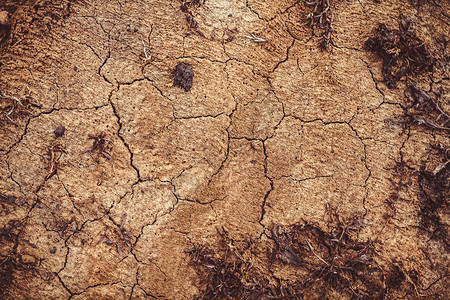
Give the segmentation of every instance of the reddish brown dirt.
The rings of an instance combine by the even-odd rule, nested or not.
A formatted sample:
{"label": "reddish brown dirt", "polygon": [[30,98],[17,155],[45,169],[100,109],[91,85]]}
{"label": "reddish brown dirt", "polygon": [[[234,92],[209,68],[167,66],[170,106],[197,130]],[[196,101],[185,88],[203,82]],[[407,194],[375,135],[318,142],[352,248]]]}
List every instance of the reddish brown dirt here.
{"label": "reddish brown dirt", "polygon": [[[333,31],[330,43],[322,50],[318,23],[307,21],[314,7],[295,0],[257,1],[184,1],[138,0],[134,1],[66,0],[5,1],[0,9],[0,299],[180,299],[211,298],[223,291],[219,298],[278,299],[445,299],[449,293],[449,223],[450,126],[449,73],[450,5],[448,1],[402,0],[331,1]],[[431,67],[414,69],[397,78],[394,86],[387,81],[384,56],[399,58],[389,73],[414,66],[404,44],[428,50]],[[406,35],[402,48],[386,34],[379,52],[367,48],[367,39],[374,38],[381,22],[400,36],[402,19],[413,22],[414,38]],[[194,73],[190,89],[174,85],[175,68],[181,62],[190,64]],[[53,130],[62,125],[66,128],[63,136],[56,137]],[[429,96],[403,92],[413,86]],[[89,135],[101,137],[96,148]]]}

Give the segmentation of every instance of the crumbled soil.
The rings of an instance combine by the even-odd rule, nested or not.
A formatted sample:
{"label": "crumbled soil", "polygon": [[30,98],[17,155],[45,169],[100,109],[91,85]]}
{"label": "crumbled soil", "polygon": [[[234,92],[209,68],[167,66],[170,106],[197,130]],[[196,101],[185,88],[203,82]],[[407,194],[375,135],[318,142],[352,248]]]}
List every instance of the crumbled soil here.
{"label": "crumbled soil", "polygon": [[5,0],[0,5],[0,293],[1,299],[359,299],[445,299],[449,292],[450,107],[449,54],[450,6],[447,1],[299,1],[293,0],[249,1],[116,1],[106,5],[100,0]]}

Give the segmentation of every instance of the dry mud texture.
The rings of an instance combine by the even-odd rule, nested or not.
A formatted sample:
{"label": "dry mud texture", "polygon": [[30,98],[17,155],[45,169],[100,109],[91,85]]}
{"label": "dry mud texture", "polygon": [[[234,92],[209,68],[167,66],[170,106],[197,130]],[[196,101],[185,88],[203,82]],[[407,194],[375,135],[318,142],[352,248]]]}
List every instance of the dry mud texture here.
{"label": "dry mud texture", "polygon": [[[240,250],[241,241],[247,241],[246,261],[250,261],[271,288],[250,297],[261,300],[277,294],[282,299],[361,299],[444,299],[449,294],[448,179],[449,132],[404,117],[410,103],[403,90],[414,81],[449,112],[449,67],[450,3],[446,1],[331,0],[334,16],[332,41],[325,51],[320,48],[316,30],[305,24],[312,7],[293,0],[255,1],[205,0],[182,7],[182,1],[150,0],[8,1],[0,6],[1,16],[0,97],[1,104],[0,155],[0,243],[1,299],[191,299],[211,296],[208,267],[198,266],[200,245],[213,249],[218,257],[224,248]],[[356,258],[377,271],[366,275],[356,272],[346,287],[328,284],[326,275],[293,296],[292,287],[308,281],[308,271],[324,270],[332,263],[311,234],[298,240],[309,245],[299,259],[310,261],[309,270],[296,265],[300,250],[292,254],[288,229],[295,224],[313,224],[316,232],[328,232],[330,216],[359,221],[350,234],[372,250]],[[380,23],[397,30],[401,14],[414,21],[414,31],[436,61],[432,71],[403,76],[392,90],[384,83],[381,58],[363,47]],[[179,62],[191,64],[194,74],[192,88],[188,91],[174,85],[174,71]],[[67,130],[57,138],[53,130],[62,125]],[[245,277],[249,289],[262,284]],[[365,276],[373,276],[373,284],[368,286]],[[230,294],[228,298],[241,298],[243,294]],[[84,151],[97,143],[97,149]]]}

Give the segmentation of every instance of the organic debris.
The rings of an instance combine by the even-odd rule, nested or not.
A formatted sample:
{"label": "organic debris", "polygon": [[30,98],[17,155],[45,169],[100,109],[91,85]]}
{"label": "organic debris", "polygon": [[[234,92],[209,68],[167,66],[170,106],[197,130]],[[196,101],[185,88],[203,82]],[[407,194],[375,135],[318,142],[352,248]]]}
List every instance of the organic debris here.
{"label": "organic debris", "polygon": [[205,37],[205,35],[198,28],[198,24],[194,17],[193,12],[192,14],[191,8],[196,8],[205,3],[206,0],[200,1],[202,0],[193,0],[189,1],[182,1],[181,8],[182,12],[184,12],[186,17],[186,19],[189,29],[190,29],[196,33],[203,37]]}
{"label": "organic debris", "polygon": [[426,92],[420,89],[417,83],[415,82],[405,89],[405,95],[410,102],[411,105],[407,108],[407,118],[411,121],[417,122],[420,125],[424,125],[433,129],[450,131],[450,114],[446,113],[441,107],[439,103],[439,99],[442,93],[442,90],[436,90],[436,100]]}
{"label": "organic debris", "polygon": [[368,50],[377,54],[383,61],[382,71],[386,85],[391,89],[396,88],[396,84],[402,77],[432,71],[434,62],[424,43],[415,35],[413,21],[409,18],[401,18],[399,26],[399,30],[391,30],[384,24],[380,24],[376,31],[375,36],[369,39],[365,42],[365,46]]}
{"label": "organic debris", "polygon": [[62,144],[53,141],[49,149],[49,172],[45,178],[46,181],[56,174],[58,169],[60,165],[60,158],[63,152],[65,152],[63,147]]}
{"label": "organic debris", "polygon": [[[424,161],[419,171],[408,168],[405,162],[398,163],[395,169],[393,184],[394,192],[392,196],[392,205],[395,205],[400,190],[409,188],[413,182],[417,182],[419,186],[418,198],[420,202],[420,208],[419,212],[420,222],[420,227],[431,234],[432,238],[442,241],[446,249],[450,249],[450,245],[448,239],[448,226],[441,221],[441,214],[448,211],[448,199],[450,199],[450,149],[445,145],[439,144],[430,146],[429,156],[435,158],[427,161],[440,161],[431,167]],[[425,126],[433,130],[450,131],[450,115],[441,107],[440,100],[443,93],[442,89],[436,88],[432,89],[433,93],[426,92],[419,88],[418,84],[414,82],[405,89],[405,95],[409,102],[405,109],[405,124],[414,123]]]}
{"label": "organic debris", "polygon": [[32,102],[32,97],[28,95],[21,97],[13,96],[5,93],[1,93],[0,96],[0,115],[4,115],[0,118],[0,122],[6,119],[7,120],[16,125],[16,119],[22,116],[27,116],[31,114],[31,108],[41,108],[41,106],[36,104]]}
{"label": "organic debris", "polygon": [[178,86],[182,88],[187,92],[191,90],[193,77],[194,75],[192,66],[188,63],[181,62],[176,65],[174,82],[174,86]]}
{"label": "organic debris", "polygon": [[358,241],[357,232],[368,225],[367,221],[360,217],[344,220],[338,215],[338,210],[328,207],[326,213],[329,217],[328,224],[329,230],[325,231],[307,222],[303,224],[285,227],[275,226],[272,231],[272,236],[276,244],[275,256],[285,264],[296,266],[307,271],[307,275],[296,287],[296,294],[314,290],[324,296],[331,295],[326,291],[335,291],[342,295],[348,294],[356,298],[361,298],[370,296],[381,297],[383,293],[381,278],[377,276],[380,272],[373,259],[374,251],[371,241]]}
{"label": "organic debris", "polygon": [[306,24],[310,24],[314,28],[318,28],[319,30],[318,38],[320,42],[318,43],[322,49],[326,49],[332,40],[331,41],[331,36],[333,32],[333,26],[334,14],[330,5],[330,0],[316,0],[305,3],[308,5],[315,8],[307,15],[307,19]]}
{"label": "organic debris", "polygon": [[243,255],[250,245],[248,242],[244,247],[235,246],[233,241],[229,239],[225,232],[221,236],[221,249],[216,250],[202,245],[195,246],[190,249],[185,249],[185,253],[190,254],[192,263],[193,263],[202,279],[201,284],[206,286],[202,294],[201,299],[267,299],[267,296],[273,295],[269,290],[268,282],[256,270],[250,261],[244,259]]}
{"label": "organic debris", "polygon": [[[374,244],[369,240],[361,241],[358,237],[360,231],[370,224],[363,217],[356,217],[344,219],[339,214],[337,209],[327,206],[325,217],[328,229],[324,230],[319,226],[306,222],[289,226],[276,225],[272,227],[270,240],[274,241],[266,244],[248,239],[243,241],[231,240],[226,233],[220,233],[220,240],[214,248],[204,245],[197,245],[184,251],[191,255],[191,261],[198,273],[203,287],[201,299],[304,299],[311,295],[318,295],[326,299],[336,298],[357,299],[381,299],[388,298],[392,291],[398,292],[400,285],[405,293],[411,292],[411,286],[401,286],[405,278],[400,267],[384,269],[375,262],[376,253]],[[292,270],[297,274],[294,280],[281,279],[276,276],[280,270]],[[258,257],[258,253],[266,254],[268,258]]]}
{"label": "organic debris", "polygon": [[450,195],[450,148],[441,145],[433,145],[431,149],[435,156],[439,158],[440,162],[430,170],[428,170],[426,165],[422,166],[418,176],[418,181],[420,189],[419,197],[420,203],[420,209],[419,214],[421,221],[421,227],[430,233],[432,238],[442,241],[448,252],[450,249],[450,244],[448,238],[448,225],[443,224],[440,215],[448,212]]}
{"label": "organic debris", "polygon": [[[115,227],[112,229],[107,226],[107,232],[101,235],[97,243],[98,246],[101,243],[114,246],[119,255],[122,255],[123,251],[127,248],[131,248],[134,237],[130,231],[125,229],[124,227],[126,220],[127,215],[123,213],[121,223],[119,227]],[[112,215],[109,216],[111,220]]]}
{"label": "organic debris", "polygon": [[96,150],[100,151],[99,152],[99,155],[101,155],[108,159],[112,159],[110,154],[106,152],[107,148],[107,147],[111,142],[112,141],[108,139],[107,140],[106,135],[103,131],[96,135],[89,134],[87,139],[93,139],[94,141],[93,146],[82,151],[84,152],[81,153],[92,152]]}
{"label": "organic debris", "polygon": [[40,264],[41,260],[34,257],[30,260],[28,254],[26,259],[24,259],[25,254],[23,251],[18,251],[19,244],[23,242],[33,248],[37,248],[36,246],[25,239],[20,237],[20,233],[22,229],[22,224],[17,220],[10,220],[4,227],[0,228],[0,298],[4,299],[8,298],[11,287],[14,286],[16,279],[29,273],[33,276],[37,276],[37,268]]}

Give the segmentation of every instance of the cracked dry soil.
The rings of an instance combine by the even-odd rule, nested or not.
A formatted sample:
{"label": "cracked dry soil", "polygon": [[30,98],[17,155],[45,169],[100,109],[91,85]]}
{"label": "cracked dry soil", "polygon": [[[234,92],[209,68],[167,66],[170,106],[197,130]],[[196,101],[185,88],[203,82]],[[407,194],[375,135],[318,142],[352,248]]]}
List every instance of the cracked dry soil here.
{"label": "cracked dry soil", "polygon": [[[326,50],[320,48],[320,28],[307,22],[313,8],[302,1],[287,0],[173,1],[158,0],[112,1],[90,0],[5,0],[0,5],[0,298],[5,299],[319,299],[448,299],[449,287],[449,124],[444,122],[449,112],[449,65],[450,5],[449,1],[403,0],[353,0],[331,1],[333,32]],[[429,52],[434,67],[411,73],[396,73],[395,86],[386,84],[383,58],[364,46],[382,22],[391,30],[403,29],[407,40],[413,34]],[[175,67],[182,61],[193,69],[192,88],[174,86]],[[404,53],[394,47],[385,49],[391,59]],[[396,43],[389,31],[382,42]],[[65,133],[54,135],[55,128],[65,126]]]}

